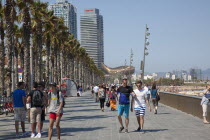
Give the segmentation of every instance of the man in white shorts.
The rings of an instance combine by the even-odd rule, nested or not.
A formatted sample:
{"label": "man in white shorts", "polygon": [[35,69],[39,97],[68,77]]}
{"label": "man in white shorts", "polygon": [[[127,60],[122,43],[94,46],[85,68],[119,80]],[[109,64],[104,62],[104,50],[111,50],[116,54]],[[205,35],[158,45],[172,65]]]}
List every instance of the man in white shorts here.
{"label": "man in white shorts", "polygon": [[131,107],[131,111],[132,113],[134,108],[135,112],[139,126],[137,130],[138,131],[144,132],[143,128],[144,122],[144,118],[146,106],[146,102],[148,106],[151,113],[151,108],[149,103],[147,99],[147,91],[143,88],[142,87],[142,83],[141,81],[137,81],[136,83],[137,89],[134,90],[134,93],[137,95],[134,97],[132,97]]}

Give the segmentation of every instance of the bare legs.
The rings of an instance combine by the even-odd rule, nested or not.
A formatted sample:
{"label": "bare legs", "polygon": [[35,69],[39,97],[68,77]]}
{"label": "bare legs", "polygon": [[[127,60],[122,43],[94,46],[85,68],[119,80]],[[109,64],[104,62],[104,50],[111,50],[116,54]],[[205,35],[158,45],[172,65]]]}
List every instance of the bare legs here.
{"label": "bare legs", "polygon": [[140,125],[141,127],[139,128],[143,129],[144,121],[144,116],[140,116]]}
{"label": "bare legs", "polygon": [[144,116],[140,115],[142,116],[136,116],[138,124],[139,124],[139,128],[143,129],[144,121]]}
{"label": "bare legs", "polygon": [[19,121],[15,121],[15,123],[16,135],[19,135]]}
{"label": "bare legs", "polygon": [[[128,129],[129,121],[129,117],[125,117],[125,121],[126,129]],[[122,128],[123,126],[123,124],[121,115],[118,115],[118,119],[121,126]]]}
{"label": "bare legs", "polygon": [[139,127],[140,129],[141,127],[141,126],[140,123],[141,125],[140,120],[140,116],[136,116]]}
{"label": "bare legs", "polygon": [[154,110],[154,114],[157,114],[158,102],[156,99],[152,99],[153,106]]}
{"label": "bare legs", "polygon": [[130,118],[126,117],[125,118],[126,129],[128,129],[129,119]]}
{"label": "bare legs", "polygon": [[25,133],[25,122],[23,121],[21,121],[21,124],[22,132]]}
{"label": "bare legs", "polygon": [[[16,136],[17,135],[19,135],[19,121],[15,121]],[[21,121],[21,124],[22,132],[25,133],[25,122],[23,121]]]}
{"label": "bare legs", "polygon": [[53,127],[54,125],[54,121],[56,123],[56,127],[57,135],[57,139],[60,140],[60,121],[61,117],[56,117],[56,120],[52,119],[50,119],[50,123],[48,133],[48,140],[51,140],[52,136]]}
{"label": "bare legs", "polygon": [[118,115],[118,119],[121,126],[122,128],[123,126],[122,119],[121,115]]}
{"label": "bare legs", "polygon": [[54,119],[50,119],[50,122],[48,132],[48,140],[51,140],[52,136],[52,132],[54,123]]}
{"label": "bare legs", "polygon": [[58,140],[60,140],[60,119],[62,118],[58,117],[56,119],[56,124],[57,136]]}
{"label": "bare legs", "polygon": [[207,117],[206,119],[207,115],[208,105],[204,104],[202,105],[203,113],[203,122],[206,123],[210,123],[207,121]]}

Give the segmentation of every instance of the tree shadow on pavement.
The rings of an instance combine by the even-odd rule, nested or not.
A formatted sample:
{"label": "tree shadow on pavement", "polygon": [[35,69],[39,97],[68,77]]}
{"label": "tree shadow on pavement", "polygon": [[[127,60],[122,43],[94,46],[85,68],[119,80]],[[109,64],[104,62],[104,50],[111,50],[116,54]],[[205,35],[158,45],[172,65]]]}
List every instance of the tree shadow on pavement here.
{"label": "tree shadow on pavement", "polygon": [[158,113],[155,115],[161,115],[168,114],[172,114],[170,113]]}
{"label": "tree shadow on pavement", "polygon": [[65,111],[65,113],[68,112],[90,112],[99,111],[101,109],[83,109],[79,110],[73,110]]}
{"label": "tree shadow on pavement", "polygon": [[103,115],[96,115],[94,116],[76,116],[70,117],[66,117],[63,119],[61,120],[64,121],[71,120],[75,121],[76,120],[81,120],[79,121],[83,120],[92,119],[96,119],[107,118],[111,116]]}
{"label": "tree shadow on pavement", "polygon": [[87,128],[61,128],[61,135],[64,136],[73,136],[69,134],[72,132],[82,132],[95,131],[96,130],[106,128],[104,127],[89,127]]}

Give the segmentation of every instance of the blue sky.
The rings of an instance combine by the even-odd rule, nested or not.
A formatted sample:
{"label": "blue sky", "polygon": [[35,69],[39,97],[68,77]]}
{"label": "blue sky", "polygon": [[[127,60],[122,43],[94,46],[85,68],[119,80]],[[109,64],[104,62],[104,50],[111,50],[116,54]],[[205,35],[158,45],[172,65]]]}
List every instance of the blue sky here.
{"label": "blue sky", "polygon": [[[210,62],[208,62],[210,54],[210,0],[68,0],[77,7],[78,15],[78,33],[80,32],[79,27],[79,18],[80,16],[86,8],[99,8],[101,14],[104,18],[104,34],[105,64],[111,67],[115,67],[124,64],[126,58],[129,63],[129,57],[131,48],[133,49],[134,55],[134,60],[133,65],[138,70],[140,66],[140,62],[143,57],[143,51],[144,39],[145,25],[148,24],[151,34],[150,39],[149,54],[146,58],[146,72],[165,72],[175,70],[187,70],[192,67],[196,67],[204,69],[210,68]],[[41,0],[50,3],[55,3],[56,0]]]}

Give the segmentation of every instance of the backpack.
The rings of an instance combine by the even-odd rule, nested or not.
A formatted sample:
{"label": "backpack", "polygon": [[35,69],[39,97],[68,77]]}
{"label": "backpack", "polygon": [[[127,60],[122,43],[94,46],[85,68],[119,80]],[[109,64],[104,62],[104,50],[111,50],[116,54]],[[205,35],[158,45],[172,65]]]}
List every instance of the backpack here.
{"label": "backpack", "polygon": [[105,98],[105,94],[103,89],[102,91],[98,91],[100,92],[100,96],[99,94],[100,98]]}
{"label": "backpack", "polygon": [[[60,96],[59,98],[59,93],[60,91],[58,89],[57,94],[57,103],[59,102]],[[65,98],[63,98],[63,106],[61,107],[65,107]],[[51,94],[53,92],[50,92],[50,96]]]}
{"label": "backpack", "polygon": [[42,99],[41,92],[38,90],[36,90],[34,91],[32,97],[33,95],[32,100],[32,102],[34,106],[41,106],[42,104]]}

